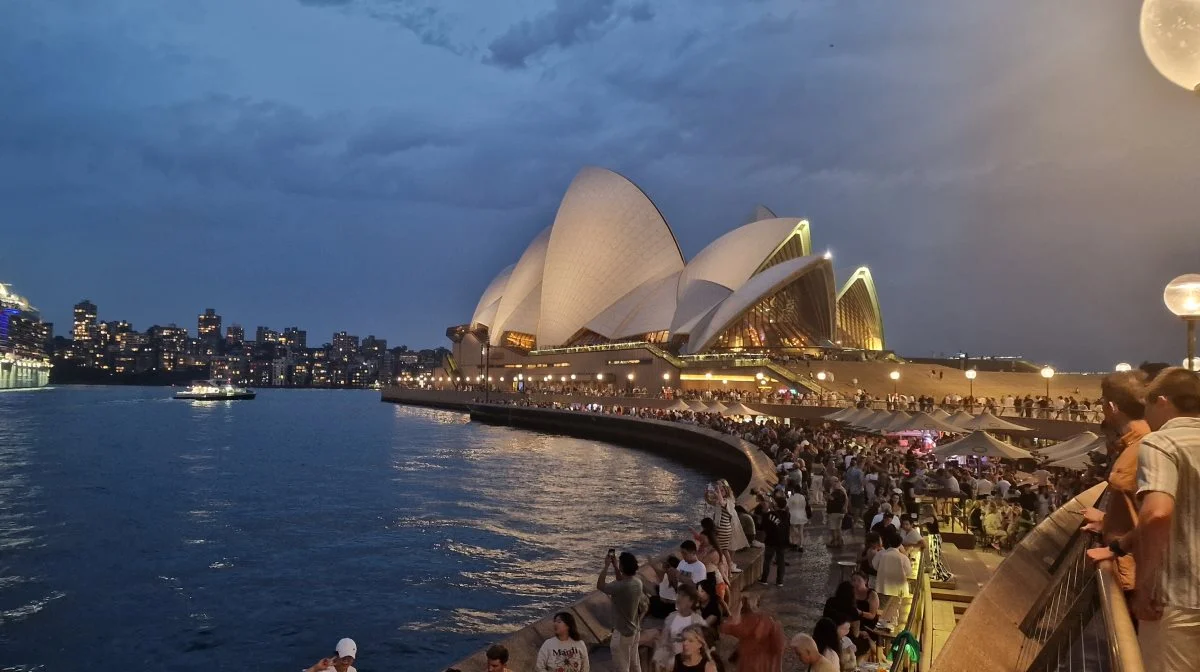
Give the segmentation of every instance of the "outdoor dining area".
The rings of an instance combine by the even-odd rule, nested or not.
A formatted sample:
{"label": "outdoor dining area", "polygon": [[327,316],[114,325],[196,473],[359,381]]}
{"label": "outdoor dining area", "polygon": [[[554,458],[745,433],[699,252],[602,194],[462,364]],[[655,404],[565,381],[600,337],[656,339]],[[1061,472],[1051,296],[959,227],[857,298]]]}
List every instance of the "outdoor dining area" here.
{"label": "outdoor dining area", "polygon": [[[857,433],[923,442],[932,447],[924,454],[940,462],[953,460],[964,466],[973,466],[983,462],[994,464],[1004,460],[1013,463],[1013,489],[1025,484],[1037,484],[1036,471],[1055,469],[1082,471],[1094,464],[1093,458],[1106,452],[1105,438],[1090,431],[1084,431],[1066,440],[1043,447],[1030,436],[1032,429],[985,412],[975,415],[962,411],[952,414],[940,409],[917,413],[868,409],[846,408],[824,416],[823,420],[836,422]],[[922,494],[915,498],[920,505],[928,504],[945,532],[968,532],[965,496],[960,492],[943,492],[938,483],[929,483]]]}

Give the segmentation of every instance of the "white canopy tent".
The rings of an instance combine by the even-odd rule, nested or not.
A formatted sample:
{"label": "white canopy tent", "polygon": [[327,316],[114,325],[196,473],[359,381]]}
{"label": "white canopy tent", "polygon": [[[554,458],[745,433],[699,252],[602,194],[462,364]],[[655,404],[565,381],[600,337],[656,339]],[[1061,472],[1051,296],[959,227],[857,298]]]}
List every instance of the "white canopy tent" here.
{"label": "white canopy tent", "polygon": [[740,402],[736,402],[724,409],[721,413],[727,416],[760,416],[767,415],[746,406]]}
{"label": "white canopy tent", "polygon": [[893,431],[936,431],[954,433],[963,433],[962,429],[946,422],[928,413],[921,412],[914,415],[906,422]]}
{"label": "white canopy tent", "polygon": [[686,402],[686,403],[690,410],[697,412],[709,412],[710,410],[708,406],[704,402],[697,400],[690,400]]}
{"label": "white canopy tent", "polygon": [[1029,431],[1030,428],[1008,422],[997,417],[989,412],[984,412],[968,421],[956,424],[966,430],[1013,431]]}
{"label": "white canopy tent", "polygon": [[944,419],[943,420],[949,424],[962,428],[964,423],[974,420],[974,416],[964,411],[960,410]]}
{"label": "white canopy tent", "polygon": [[716,400],[712,400],[714,401],[708,402],[707,411],[719,413],[724,412],[727,408],[724,404]]}
{"label": "white canopy tent", "polygon": [[833,421],[841,421],[855,413],[859,409],[852,407],[847,408],[843,408],[831,413],[822,416],[822,419]]}
{"label": "white canopy tent", "polygon": [[852,426],[864,431],[877,431],[893,419],[895,413],[881,410],[873,410],[870,415],[859,419],[852,424]]}
{"label": "white canopy tent", "polygon": [[1091,449],[1088,445],[1095,442],[1098,437],[1094,432],[1085,431],[1057,444],[1048,447],[1042,450],[1034,451],[1035,456],[1044,459],[1058,459],[1079,454]]}
{"label": "white canopy tent", "polygon": [[935,456],[943,458],[954,456],[964,456],[991,457],[1013,459],[1028,458],[1033,457],[1030,453],[1020,448],[999,440],[984,431],[973,431],[965,437],[938,447],[932,452]]}
{"label": "white canopy tent", "polygon": [[855,409],[854,412],[843,417],[839,421],[845,424],[853,426],[858,424],[866,419],[875,417],[876,412],[870,409],[864,409]]}
{"label": "white canopy tent", "polygon": [[689,411],[693,410],[689,404],[680,399],[675,399],[672,403],[666,406],[663,410],[676,411]]}
{"label": "white canopy tent", "polygon": [[928,414],[933,418],[944,421],[945,421],[952,416],[943,409],[938,408]]}
{"label": "white canopy tent", "polygon": [[1078,470],[1084,470],[1093,464],[1092,460],[1092,456],[1103,452],[1105,446],[1101,445],[1100,447],[1092,449],[1083,453],[1056,460],[1049,463],[1049,466],[1059,467]]}
{"label": "white canopy tent", "polygon": [[913,416],[903,411],[896,411],[891,418],[885,423],[881,423],[878,427],[878,431],[884,434],[899,431],[899,428],[911,420]]}
{"label": "white canopy tent", "polygon": [[1079,458],[1082,458],[1082,465],[1087,466],[1090,462],[1089,455],[1096,452],[1104,453],[1107,449],[1107,441],[1105,437],[1101,436],[1091,442],[1077,448],[1069,453],[1056,455],[1046,458],[1050,466],[1068,466],[1067,463],[1072,464],[1080,463]]}

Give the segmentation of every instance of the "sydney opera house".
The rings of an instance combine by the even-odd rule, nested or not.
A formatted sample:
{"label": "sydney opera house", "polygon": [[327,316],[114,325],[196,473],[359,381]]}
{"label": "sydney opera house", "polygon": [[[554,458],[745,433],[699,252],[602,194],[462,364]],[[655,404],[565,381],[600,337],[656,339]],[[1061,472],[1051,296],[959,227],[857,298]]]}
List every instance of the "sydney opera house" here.
{"label": "sydney opera house", "polygon": [[447,329],[455,352],[444,373],[463,380],[505,379],[505,387],[521,380],[600,380],[637,381],[698,378],[689,365],[724,361],[728,370],[747,358],[770,359],[836,352],[840,355],[885,350],[885,340],[880,310],[871,274],[865,266],[853,272],[839,290],[830,256],[813,252],[808,220],[778,216],[760,205],[749,222],[716,239],[689,261],[685,260],[673,233],[654,203],[633,182],[611,171],[588,166],[576,175],[562,200],[553,223],[536,236],[516,262],[500,271],[485,289],[468,323]]}

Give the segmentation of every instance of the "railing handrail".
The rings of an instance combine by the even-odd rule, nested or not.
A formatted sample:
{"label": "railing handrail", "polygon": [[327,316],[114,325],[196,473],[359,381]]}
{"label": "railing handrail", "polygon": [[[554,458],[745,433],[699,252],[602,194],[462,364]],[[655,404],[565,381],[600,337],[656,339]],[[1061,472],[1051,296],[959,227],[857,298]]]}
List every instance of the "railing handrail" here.
{"label": "railing handrail", "polygon": [[1096,570],[1098,594],[1108,642],[1110,663],[1112,672],[1145,672],[1140,647],[1124,593],[1117,582],[1112,560],[1100,562]]}
{"label": "railing handrail", "polygon": [[[918,661],[918,669],[923,669],[921,665],[927,665],[926,659],[930,657],[927,652],[932,646],[932,635],[930,627],[930,636],[926,638],[926,621],[932,620],[926,608],[930,594],[929,578],[927,573],[928,565],[928,547],[922,549],[918,559],[916,572],[915,587],[912,595],[910,609],[905,622],[904,630],[916,637],[920,645],[920,655]],[[899,672],[912,669],[905,657],[901,655],[894,658],[890,667],[890,672]]]}

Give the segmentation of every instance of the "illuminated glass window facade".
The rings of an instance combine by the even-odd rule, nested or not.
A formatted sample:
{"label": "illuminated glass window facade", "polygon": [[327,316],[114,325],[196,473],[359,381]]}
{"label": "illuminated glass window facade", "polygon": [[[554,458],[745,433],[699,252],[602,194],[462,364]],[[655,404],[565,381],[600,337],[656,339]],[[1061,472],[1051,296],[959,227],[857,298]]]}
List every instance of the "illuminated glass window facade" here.
{"label": "illuminated glass window facade", "polygon": [[755,274],[760,273],[767,269],[784,262],[811,254],[811,247],[809,225],[807,221],[802,221],[791,235],[764,261]]}
{"label": "illuminated glass window facade", "polygon": [[839,294],[837,301],[837,339],[842,347],[872,350],[883,350],[885,346],[883,326],[878,303],[870,273],[865,268],[857,270]]}
{"label": "illuminated glass window facade", "polygon": [[713,351],[734,351],[746,349],[763,350],[779,350],[823,346],[831,340],[830,326],[832,322],[828,298],[830,290],[827,276],[822,273],[809,273],[756,303],[731,323],[730,327],[720,334],[709,349]]}

